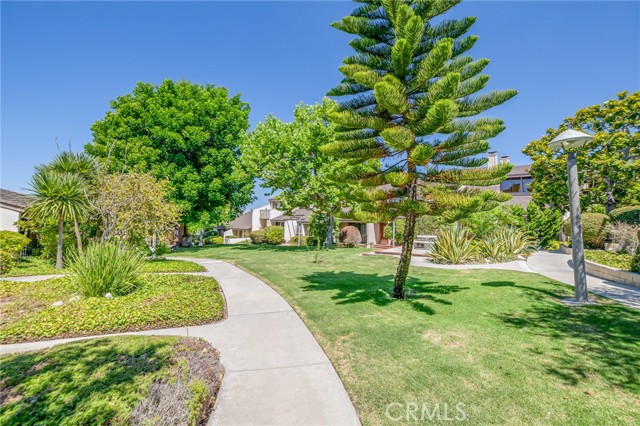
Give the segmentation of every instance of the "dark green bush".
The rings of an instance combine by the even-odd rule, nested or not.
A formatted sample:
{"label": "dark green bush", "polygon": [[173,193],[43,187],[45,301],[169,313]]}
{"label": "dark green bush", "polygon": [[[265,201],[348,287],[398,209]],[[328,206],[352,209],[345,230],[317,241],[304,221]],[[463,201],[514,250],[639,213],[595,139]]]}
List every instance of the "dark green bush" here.
{"label": "dark green bush", "polygon": [[[597,213],[584,213],[582,215],[583,239],[585,247],[597,249],[603,248],[608,229],[610,223],[610,219],[608,215]],[[566,219],[563,225],[564,234],[570,237],[571,235],[571,224],[570,217]]]}
{"label": "dark green bush", "polygon": [[[327,214],[319,212],[313,212],[310,217],[309,222],[309,234],[307,244],[311,246],[316,246],[319,244],[323,246],[326,244],[329,224],[329,217]],[[334,241],[336,241],[339,230],[339,221],[334,218]]]}
{"label": "dark green bush", "polygon": [[249,237],[250,237],[251,242],[255,244],[261,244],[265,242],[265,232],[262,230],[258,230],[251,232]]}
{"label": "dark green bush", "polygon": [[557,239],[562,226],[562,214],[559,210],[553,209],[546,209],[542,212],[536,204],[530,202],[527,207],[524,227],[531,236],[538,240],[539,247],[543,249],[557,249]]}
{"label": "dark green bush", "polygon": [[278,245],[283,243],[284,239],[284,227],[280,226],[268,226],[263,229],[264,233],[264,238],[265,236],[264,242],[271,245]]}
{"label": "dark green bush", "polygon": [[295,236],[290,239],[289,244],[293,246],[297,246],[298,244],[298,240],[300,240],[300,245],[302,246],[306,246],[308,243],[308,237],[306,236]]}
{"label": "dark green bush", "polygon": [[0,231],[0,273],[3,273],[10,269],[14,262],[18,260],[22,251],[30,242],[29,238],[17,232],[7,231]]}
{"label": "dark green bush", "polygon": [[[634,272],[640,273],[640,246],[638,246],[636,250],[636,253],[632,260],[630,269],[633,273]],[[640,240],[640,230],[638,230],[637,237],[638,235],[638,240]]]}
{"label": "dark green bush", "polygon": [[628,207],[623,207],[612,210],[609,214],[612,222],[621,222],[626,223],[632,225],[640,225],[640,206],[626,206]]}
{"label": "dark green bush", "polygon": [[80,294],[86,297],[100,297],[108,293],[115,295],[124,295],[133,291],[138,285],[138,275],[145,260],[140,252],[114,242],[106,241],[91,244],[82,252],[72,254],[69,268],[72,273],[72,281]]}

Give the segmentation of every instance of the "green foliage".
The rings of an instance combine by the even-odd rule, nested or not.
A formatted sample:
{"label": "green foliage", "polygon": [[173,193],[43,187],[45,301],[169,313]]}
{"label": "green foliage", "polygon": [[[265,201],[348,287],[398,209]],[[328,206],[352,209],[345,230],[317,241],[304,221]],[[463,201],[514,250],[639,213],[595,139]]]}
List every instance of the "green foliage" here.
{"label": "green foliage", "polygon": [[[596,213],[585,213],[581,214],[582,224],[583,240],[585,247],[596,249],[603,248],[605,240],[607,236],[608,228],[611,220],[608,215]],[[563,224],[563,231],[566,236],[571,237],[571,222],[569,217]]]}
{"label": "green foliage", "polygon": [[174,82],[166,80],[158,86],[148,83],[138,83],[131,94],[124,95],[111,102],[111,109],[104,118],[91,126],[93,141],[85,146],[86,152],[100,159],[109,172],[131,171],[150,174],[159,180],[169,180],[170,186],[169,199],[178,205],[183,214],[182,221],[203,228],[230,220],[236,216],[252,199],[253,180],[237,166],[240,155],[239,145],[249,127],[249,105],[241,100],[239,95],[229,97],[227,89],[209,84],[203,86],[185,81]]}
{"label": "green foliage", "polygon": [[[5,276],[10,276],[14,277],[23,276],[48,275],[57,274],[64,272],[55,268],[55,266],[50,259],[32,256],[27,256],[19,259],[13,264],[11,269],[5,273]],[[0,253],[7,253],[1,250],[0,250]]]}
{"label": "green foliage", "polygon": [[362,237],[359,229],[353,226],[345,226],[340,230],[338,239],[342,246],[347,247],[354,247],[362,243]]}
{"label": "green foliage", "polygon": [[[420,216],[416,221],[415,230],[414,235],[435,235],[439,227],[443,225],[441,218],[426,216]],[[402,244],[404,239],[405,219],[395,219],[396,227],[395,240],[397,244]],[[393,227],[392,223],[388,223],[385,227],[383,233],[385,238],[389,240],[390,243],[393,238]]]}
{"label": "green foliage", "polygon": [[[442,21],[441,15],[456,3],[365,0],[351,15],[331,25],[357,37],[349,43],[356,53],[346,58],[340,70],[344,76],[342,82],[327,94],[344,99],[327,117],[336,125],[335,141],[324,145],[324,151],[337,158],[348,159],[363,166],[363,171],[344,173],[342,179],[358,182],[361,188],[352,198],[360,204],[350,213],[354,219],[365,222],[388,222],[400,216],[405,216],[407,229],[413,229],[417,216],[428,215],[442,217],[448,222],[459,221],[470,214],[495,208],[506,195],[475,189],[456,191],[462,185],[481,187],[501,183],[513,166],[505,163],[495,167],[482,167],[487,160],[478,156],[489,149],[488,140],[505,129],[502,120],[476,117],[489,109],[505,102],[517,93],[513,90],[477,94],[485,86],[489,77],[480,73],[489,61],[484,59],[475,61],[463,54],[475,44],[477,36],[464,36],[476,19],[466,18]],[[405,240],[394,284],[394,298],[404,298],[403,289],[409,269],[411,242]]]}
{"label": "green foliage", "polygon": [[203,266],[193,262],[170,259],[155,259],[151,260],[148,260],[143,263],[139,272],[146,273],[166,273],[189,272],[206,272],[206,268]]}
{"label": "green foliage", "polygon": [[252,243],[257,244],[261,244],[265,242],[265,234],[264,230],[255,230],[257,231],[252,231],[249,236],[251,240]]}
{"label": "green foliage", "polygon": [[586,209],[586,212],[591,213],[597,213],[606,214],[606,208],[604,205],[600,204],[591,204],[593,205],[589,205]]}
{"label": "green foliage", "polygon": [[289,242],[289,245],[296,246],[298,245],[298,242],[300,242],[300,245],[303,246],[307,246],[308,244],[308,237],[306,236],[293,236]]}
{"label": "green foliage", "polygon": [[30,242],[29,238],[17,232],[7,231],[0,231],[0,274],[7,272],[20,257],[22,251]]}
{"label": "green foliage", "polygon": [[594,139],[578,151],[577,157],[580,182],[586,185],[581,191],[581,205],[588,206],[595,204],[607,205],[611,196],[616,205],[640,205],[640,153],[637,149],[640,145],[640,115],[640,92],[631,93],[621,92],[615,99],[579,110],[573,117],[567,117],[559,127],[547,130],[547,134],[540,139],[530,142],[522,151],[533,159],[531,171],[534,201],[541,206],[549,205],[560,210],[568,210],[568,193],[566,185],[558,183],[567,182],[566,152],[553,152],[548,146],[548,142],[568,127],[594,133]]}
{"label": "green foliage", "polygon": [[268,226],[263,229],[264,235],[264,242],[271,245],[278,245],[284,243],[284,227],[280,226]]}
{"label": "green foliage", "polygon": [[590,261],[625,271],[633,271],[633,257],[631,254],[610,252],[602,250],[585,250],[585,258]]}
{"label": "green foliage", "polygon": [[81,295],[87,297],[100,297],[108,293],[115,295],[125,295],[131,293],[139,284],[138,275],[144,261],[141,254],[120,244],[108,240],[91,244],[82,252],[72,255],[69,269],[72,275],[73,284]]}
{"label": "green foliage", "polygon": [[[0,343],[10,343],[140,330],[166,328],[208,323],[221,319],[224,314],[224,304],[217,282],[209,277],[182,274],[160,275],[143,274],[139,277],[140,285],[131,293],[111,299],[100,297],[91,297],[72,300],[77,291],[71,277],[67,277],[32,283],[0,281],[0,296],[9,301],[0,308],[4,322],[0,332]],[[57,301],[64,301],[63,306],[50,306]]]}
{"label": "green foliage", "polygon": [[557,242],[560,230],[562,227],[562,214],[559,210],[548,208],[543,211],[534,203],[529,203],[527,207],[524,227],[531,236],[538,240],[538,246],[542,249],[557,249]]}
{"label": "green foliage", "polygon": [[494,231],[495,239],[496,239],[502,242],[506,260],[514,260],[517,256],[527,254],[535,250],[535,245],[533,239],[523,231],[519,229],[511,227],[503,227]]}
{"label": "green foliage", "polygon": [[[319,245],[324,246],[327,241],[327,236],[329,227],[330,219],[328,214],[320,212],[314,212],[310,215],[309,224],[309,236],[306,243],[311,246],[315,246]],[[335,241],[339,231],[339,221],[336,219],[333,224],[333,236]]]}
{"label": "green foliage", "polygon": [[[91,339],[59,345],[49,349],[2,356],[3,390],[20,397],[7,399],[0,410],[0,423],[6,426],[28,425],[57,426],[62,424],[77,425],[84,424],[99,425],[152,424],[137,421],[135,414],[139,406],[151,399],[153,404],[161,408],[171,407],[170,412],[165,412],[162,420],[174,425],[183,423],[172,423],[177,411],[193,412],[199,418],[206,419],[213,395],[203,400],[200,389],[192,389],[188,385],[187,401],[178,400],[177,392],[155,393],[156,383],[172,384],[179,383],[192,384],[206,379],[207,385],[217,391],[220,377],[219,353],[208,343],[203,340],[186,337],[160,336],[114,336],[109,338]],[[205,364],[207,368],[191,368]],[[200,404],[188,404],[191,400]]]}
{"label": "green foliage", "polygon": [[640,273],[640,248],[639,248],[636,253],[633,257],[630,265],[629,270],[633,272]]}
{"label": "green foliage", "polygon": [[482,237],[491,233],[500,228],[509,227],[513,227],[520,228],[524,226],[524,216],[525,212],[523,208],[517,205],[504,204],[488,211],[475,213],[461,220],[460,223],[467,228],[470,232],[479,237]]}
{"label": "green foliage", "polygon": [[224,237],[222,236],[213,235],[205,238],[204,239],[204,243],[207,244],[224,244]]}
{"label": "green foliage", "polygon": [[432,247],[430,254],[433,261],[437,263],[460,264],[471,262],[476,258],[477,251],[473,241],[473,235],[468,232],[464,227],[450,226],[444,227],[439,231],[438,236]]}
{"label": "green foliage", "polygon": [[630,225],[640,225],[640,206],[626,206],[628,207],[623,207],[612,210],[609,214],[612,222],[621,222],[626,223]]}

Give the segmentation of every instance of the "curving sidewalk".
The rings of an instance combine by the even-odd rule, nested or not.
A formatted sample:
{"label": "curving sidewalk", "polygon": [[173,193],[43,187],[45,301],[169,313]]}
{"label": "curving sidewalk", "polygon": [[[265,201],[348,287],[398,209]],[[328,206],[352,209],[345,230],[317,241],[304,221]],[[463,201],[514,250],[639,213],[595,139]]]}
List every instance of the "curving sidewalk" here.
{"label": "curving sidewalk", "polygon": [[[212,343],[220,352],[225,371],[225,376],[209,425],[360,425],[359,419],[343,385],[328,358],[303,322],[283,298],[269,286],[252,275],[226,262],[202,259],[184,259],[203,265],[209,271],[203,275],[215,277],[222,288],[227,302],[228,318],[220,322],[207,325],[128,333],[148,335],[156,334],[201,337]],[[1,353],[19,352],[47,347],[83,338],[74,338],[0,346]]]}

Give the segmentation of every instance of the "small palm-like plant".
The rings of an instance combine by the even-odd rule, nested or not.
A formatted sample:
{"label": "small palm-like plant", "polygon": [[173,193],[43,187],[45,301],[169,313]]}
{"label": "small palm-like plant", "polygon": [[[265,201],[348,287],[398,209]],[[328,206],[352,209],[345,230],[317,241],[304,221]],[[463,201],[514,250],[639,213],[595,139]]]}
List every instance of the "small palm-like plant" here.
{"label": "small palm-like plant", "polygon": [[502,242],[504,249],[504,253],[508,259],[513,259],[519,255],[527,254],[535,250],[535,241],[524,232],[519,229],[511,227],[506,227],[498,229],[494,233],[492,237]]}
{"label": "small palm-like plant", "polygon": [[500,262],[508,257],[505,250],[505,245],[504,240],[500,239],[495,233],[487,235],[476,243],[476,247],[478,251],[478,253],[482,258],[491,262]]}
{"label": "small palm-like plant", "polygon": [[64,265],[62,260],[64,220],[74,220],[85,215],[89,210],[89,204],[85,192],[86,184],[85,180],[76,174],[66,173],[60,173],[43,168],[36,171],[30,184],[32,192],[35,196],[35,201],[28,206],[27,215],[36,219],[45,219],[56,218],[58,225],[58,241],[56,261],[56,268],[61,269]]}
{"label": "small palm-like plant", "polygon": [[115,295],[121,295],[128,294],[138,286],[138,275],[144,261],[143,255],[116,242],[104,241],[89,245],[85,251],[72,254],[69,268],[72,273],[72,281],[79,293],[86,297],[100,297],[108,293]]}
{"label": "small palm-like plant", "polygon": [[433,245],[430,253],[433,261],[437,263],[458,264],[467,263],[475,259],[476,249],[472,239],[472,235],[465,229],[460,227],[453,226],[440,229],[437,239]]}

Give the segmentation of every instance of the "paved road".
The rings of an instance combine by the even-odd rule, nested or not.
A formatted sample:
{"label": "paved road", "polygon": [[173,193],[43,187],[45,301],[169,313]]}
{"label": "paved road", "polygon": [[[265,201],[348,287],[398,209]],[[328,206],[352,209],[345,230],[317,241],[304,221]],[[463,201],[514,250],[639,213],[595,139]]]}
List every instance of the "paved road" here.
{"label": "paved road", "polygon": [[[573,269],[570,265],[571,255],[569,255],[553,252],[537,252],[529,257],[527,261],[529,268],[538,273],[573,286],[574,282]],[[609,298],[627,306],[640,310],[640,288],[626,285],[598,278],[588,275],[587,280],[588,290],[593,293]]]}
{"label": "paved road", "polygon": [[[187,259],[203,265],[210,271],[205,274],[214,277],[221,285],[227,302],[228,318],[221,322],[208,325],[132,333],[139,334],[185,335],[205,338],[220,350],[226,374],[209,425],[360,425],[359,419],[343,385],[328,358],[303,322],[282,297],[262,281],[234,266],[221,261],[198,259]],[[9,345],[3,345],[0,349],[3,353],[25,351],[79,339],[61,339],[61,340]]]}

